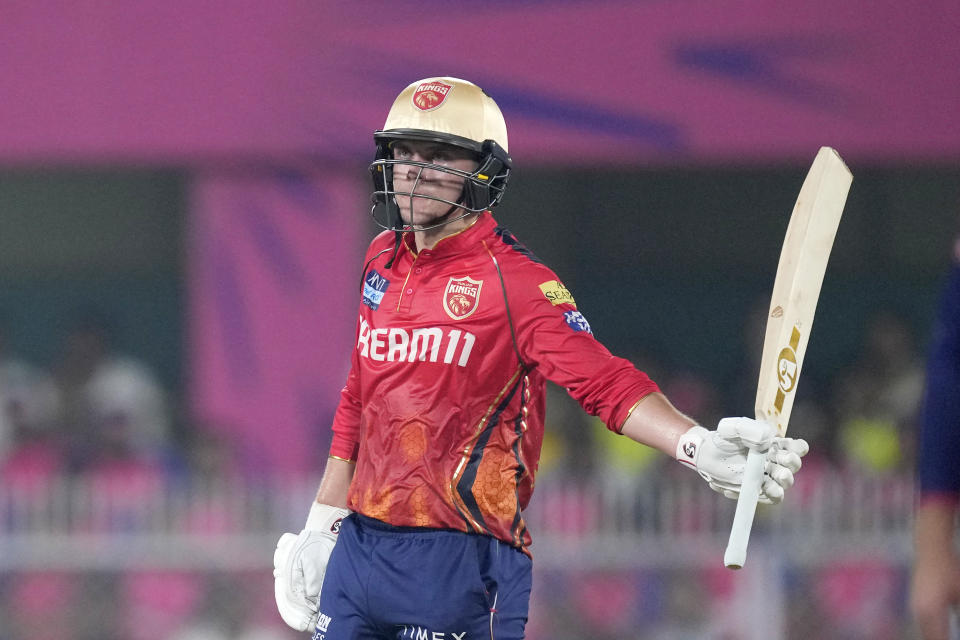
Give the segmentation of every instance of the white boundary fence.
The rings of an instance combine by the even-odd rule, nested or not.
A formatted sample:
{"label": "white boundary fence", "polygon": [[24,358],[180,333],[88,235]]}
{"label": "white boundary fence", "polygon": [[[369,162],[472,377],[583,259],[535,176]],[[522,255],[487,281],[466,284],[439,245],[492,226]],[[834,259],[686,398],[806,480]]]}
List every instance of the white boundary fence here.
{"label": "white boundary fence", "polygon": [[[257,481],[172,482],[151,486],[135,483],[96,488],[84,478],[61,478],[39,487],[0,485],[0,571],[52,569],[103,570],[148,567],[239,570],[268,567],[277,535],[300,527],[317,486],[316,479]],[[659,481],[662,476],[631,483],[576,482],[555,478],[539,483],[531,507],[524,515],[535,540],[532,549],[539,567],[667,566],[674,567],[720,563],[735,504],[712,492],[693,473]],[[913,485],[908,476],[874,477],[829,471],[798,498],[799,486],[780,507],[760,507],[751,540],[751,552],[772,545],[799,565],[826,563],[840,557],[849,559],[882,551],[894,563],[909,559]]]}
{"label": "white boundary fence", "polygon": [[[577,481],[559,476],[541,478],[525,518],[534,539],[535,574],[528,640],[595,638],[633,640],[685,637],[750,640],[811,637],[810,615],[823,617],[824,594],[813,587],[818,575],[857,574],[857,566],[881,566],[902,586],[909,570],[913,485],[908,476],[879,477],[829,471],[803,475],[782,506],[759,508],[744,570],[731,576],[721,563],[735,504],[710,491],[696,475],[668,465],[643,477]],[[104,485],[78,476],[30,485],[0,485],[0,577],[68,571],[85,582],[99,575],[117,576],[142,570],[185,572],[196,576],[255,575],[260,601],[269,600],[273,549],[280,532],[300,529],[317,486],[318,478],[158,482],[133,479]],[[694,608],[676,612],[666,605],[652,615],[628,611],[629,621],[601,633],[595,618],[569,613],[582,605],[584,580],[597,576],[653,576],[664,595],[675,585],[707,590],[691,600]],[[876,638],[877,628],[892,629],[884,638],[911,637],[901,588],[895,585],[879,600],[871,587],[843,598],[842,610],[817,637]],[[93,581],[94,620],[109,620],[109,592]],[[300,637],[284,627],[278,616],[268,615],[271,638]],[[703,582],[713,568],[728,581],[723,593],[712,592]],[[150,640],[183,640],[179,635],[153,636]],[[817,611],[798,621],[795,611]],[[788,584],[787,577],[799,575],[800,586]],[[611,594],[600,587],[600,600]]]}

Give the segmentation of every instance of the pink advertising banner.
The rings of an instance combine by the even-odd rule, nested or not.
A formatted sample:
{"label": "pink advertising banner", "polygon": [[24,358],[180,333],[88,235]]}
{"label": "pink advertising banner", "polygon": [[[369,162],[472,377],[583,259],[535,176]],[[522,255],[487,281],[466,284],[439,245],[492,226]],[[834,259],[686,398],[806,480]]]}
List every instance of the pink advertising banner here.
{"label": "pink advertising banner", "polygon": [[341,2],[310,0],[127,3],[113,0],[6,2],[0,11],[0,164],[95,161],[161,162],[302,154],[334,160],[368,158],[371,131],[382,124],[389,103],[406,83],[434,73],[464,77],[484,86],[505,111],[511,131],[511,151],[519,164],[745,162],[809,159],[821,144],[835,146],[849,159],[891,162],[960,158],[960,4],[955,0],[904,2],[888,0],[810,0],[785,4],[776,0],[565,1],[495,0],[470,4],[446,0]]}
{"label": "pink advertising banner", "polygon": [[326,457],[333,413],[349,368],[362,264],[358,263],[367,239],[360,237],[367,193],[358,191],[355,176],[289,164],[268,171],[222,170],[201,172],[194,185],[189,252],[191,326],[189,349],[191,412],[199,427],[229,434],[245,471],[257,473],[277,469],[316,474]]}

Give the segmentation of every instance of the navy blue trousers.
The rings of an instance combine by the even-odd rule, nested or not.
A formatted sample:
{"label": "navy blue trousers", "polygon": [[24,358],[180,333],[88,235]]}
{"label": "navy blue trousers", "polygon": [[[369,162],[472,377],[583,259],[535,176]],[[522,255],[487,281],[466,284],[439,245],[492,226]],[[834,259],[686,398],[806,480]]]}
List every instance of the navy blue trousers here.
{"label": "navy blue trousers", "polygon": [[319,603],[320,616],[313,640],[522,640],[528,613],[531,584],[531,559],[521,551],[492,537],[452,531],[393,526],[353,513],[343,521],[339,538],[328,565]]}

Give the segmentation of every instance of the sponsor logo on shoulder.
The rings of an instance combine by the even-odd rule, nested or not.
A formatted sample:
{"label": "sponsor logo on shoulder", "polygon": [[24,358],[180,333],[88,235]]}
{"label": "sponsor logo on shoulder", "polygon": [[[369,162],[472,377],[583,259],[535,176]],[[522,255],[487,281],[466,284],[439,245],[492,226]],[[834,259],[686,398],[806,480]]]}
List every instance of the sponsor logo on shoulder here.
{"label": "sponsor logo on shoulder", "polygon": [[455,278],[451,277],[446,286],[443,296],[443,308],[450,317],[457,320],[463,319],[473,314],[477,307],[483,280],[475,280],[469,277]]}
{"label": "sponsor logo on shoulder", "polygon": [[562,304],[569,304],[576,307],[576,304],[570,291],[561,283],[555,280],[551,280],[540,284],[539,288],[544,295],[554,306]]}
{"label": "sponsor logo on shoulder", "polygon": [[391,282],[381,275],[375,270],[370,270],[364,280],[363,297],[361,302],[374,310],[378,309],[381,302],[390,283]]}
{"label": "sponsor logo on shoulder", "polygon": [[453,86],[439,81],[432,81],[420,84],[414,92],[412,98],[413,103],[416,108],[422,111],[430,111],[439,107],[442,105]]}
{"label": "sponsor logo on shoulder", "polygon": [[568,326],[575,331],[581,331],[589,333],[592,335],[592,330],[588,322],[581,312],[577,311],[566,311],[563,315],[565,321]]}

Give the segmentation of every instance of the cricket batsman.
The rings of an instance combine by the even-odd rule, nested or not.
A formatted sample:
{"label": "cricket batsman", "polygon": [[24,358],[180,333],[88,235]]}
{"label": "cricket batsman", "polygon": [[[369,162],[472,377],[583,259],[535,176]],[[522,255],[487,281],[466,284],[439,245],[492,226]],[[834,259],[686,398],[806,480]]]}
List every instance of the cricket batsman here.
{"label": "cricket batsman", "polygon": [[559,277],[495,220],[491,212],[504,196],[512,166],[504,117],[494,100],[473,83],[450,77],[432,77],[409,84],[394,101],[382,129],[375,132],[376,156],[372,163],[374,216],[386,230],[373,240],[365,256],[352,364],[333,422],[333,438],[320,486],[302,532],[283,534],[274,553],[275,596],[281,616],[292,628],[313,633],[314,640],[431,638],[448,640],[523,639],[531,588],[531,535],[522,516],[533,492],[544,427],[545,381],[554,381],[615,432],[659,450],[698,472],[713,490],[736,499],[748,449],[765,452],[766,472],[760,501],[777,504],[792,484],[808,446],[803,440],[777,437],[769,425],[745,417],[726,418],[712,431],[679,412],[646,374],[608,351],[593,335],[588,321]]}

